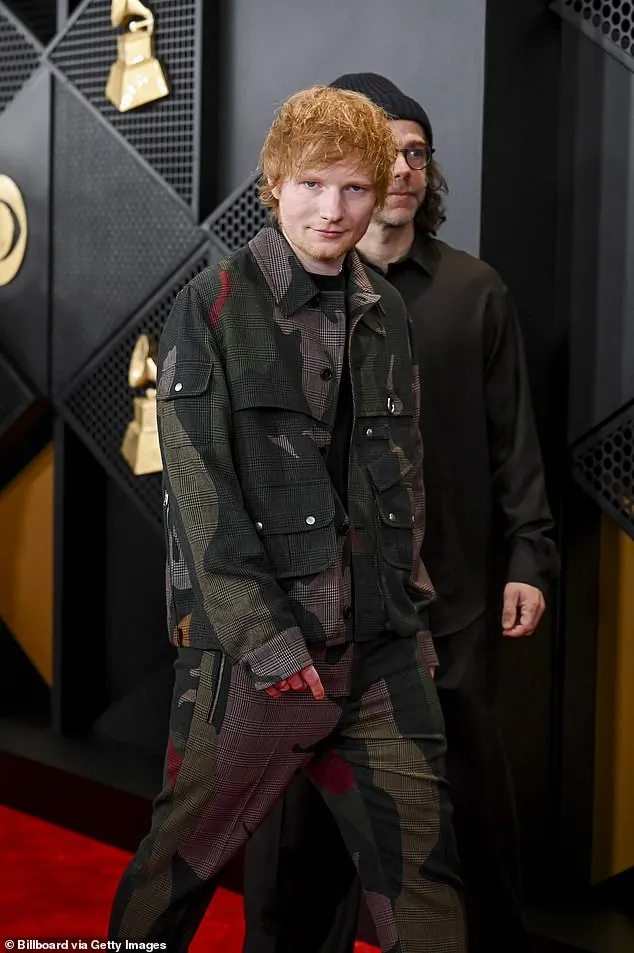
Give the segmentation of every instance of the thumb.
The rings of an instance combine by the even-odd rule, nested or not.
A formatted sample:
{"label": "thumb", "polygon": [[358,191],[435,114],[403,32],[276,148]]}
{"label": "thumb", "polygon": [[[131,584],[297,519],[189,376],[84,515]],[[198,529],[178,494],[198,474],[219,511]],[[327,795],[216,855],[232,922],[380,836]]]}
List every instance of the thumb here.
{"label": "thumb", "polygon": [[307,685],[311,691],[315,699],[320,700],[324,698],[325,694],[321,680],[313,664],[301,670],[301,675]]}
{"label": "thumb", "polygon": [[502,629],[510,629],[515,625],[517,617],[517,611],[519,600],[519,592],[513,585],[507,585],[504,592],[504,600],[502,618]]}

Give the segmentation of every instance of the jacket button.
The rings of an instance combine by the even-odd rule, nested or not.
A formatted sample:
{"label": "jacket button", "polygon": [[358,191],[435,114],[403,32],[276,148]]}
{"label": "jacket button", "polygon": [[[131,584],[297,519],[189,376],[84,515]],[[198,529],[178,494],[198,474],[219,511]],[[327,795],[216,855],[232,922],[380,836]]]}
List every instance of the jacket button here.
{"label": "jacket button", "polygon": [[367,428],[366,432],[366,436],[370,439],[373,435],[373,428]]}
{"label": "jacket button", "polygon": [[393,522],[396,521],[397,517],[396,516],[393,512],[390,512],[388,515],[388,519]]}
{"label": "jacket button", "polygon": [[262,522],[258,521],[255,523],[255,527],[257,531],[261,531],[263,530],[263,526]]}
{"label": "jacket button", "polygon": [[343,615],[344,619],[349,619],[352,617],[353,613],[353,609],[351,605],[349,605],[345,607],[343,611]]}
{"label": "jacket button", "polygon": [[350,531],[350,526],[348,522],[344,521],[339,528],[339,535],[343,537],[347,536]]}
{"label": "jacket button", "polygon": [[174,389],[176,392],[180,392],[181,391],[183,386],[181,382],[179,382],[175,384]]}
{"label": "jacket button", "polygon": [[320,374],[322,380],[327,381],[331,380],[333,376],[333,373],[331,369],[326,367],[327,368],[323,368]]}
{"label": "jacket button", "polygon": [[315,516],[311,515],[305,518],[307,519],[305,520],[308,525],[312,526],[315,524],[316,520]]}

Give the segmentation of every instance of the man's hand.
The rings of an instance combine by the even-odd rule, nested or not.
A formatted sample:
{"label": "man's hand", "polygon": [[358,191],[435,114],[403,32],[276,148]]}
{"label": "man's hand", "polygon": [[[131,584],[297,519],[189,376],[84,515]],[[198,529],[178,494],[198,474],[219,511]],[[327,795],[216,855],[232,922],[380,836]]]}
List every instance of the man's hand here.
{"label": "man's hand", "polygon": [[324,698],[325,694],[323,686],[319,676],[313,664],[302,669],[297,673],[289,677],[266,689],[266,691],[272,698],[280,698],[282,693],[289,691],[303,691],[308,687],[316,700],[320,700]]}
{"label": "man's hand", "polygon": [[504,592],[504,603],[502,617],[502,628],[504,637],[516,638],[531,635],[537,626],[545,610],[545,600],[541,590],[529,584],[510,582],[506,586]]}

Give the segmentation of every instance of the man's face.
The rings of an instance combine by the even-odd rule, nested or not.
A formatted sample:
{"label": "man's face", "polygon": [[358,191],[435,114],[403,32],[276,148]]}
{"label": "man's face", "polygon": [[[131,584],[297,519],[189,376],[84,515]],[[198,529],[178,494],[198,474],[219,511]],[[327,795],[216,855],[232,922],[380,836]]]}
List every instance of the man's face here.
{"label": "man's face", "polygon": [[369,225],[376,203],[373,178],[368,170],[360,169],[357,163],[351,160],[341,160],[323,169],[308,167],[295,179],[286,180],[272,190],[279,203],[278,216],[283,233],[308,271],[330,271],[361,238]]}
{"label": "man's face", "polygon": [[[385,204],[375,212],[374,219],[379,223],[395,227],[406,225],[412,221],[424,199],[427,185],[427,169],[412,170],[408,165],[402,152],[399,152],[393,171],[393,177]],[[389,123],[397,140],[400,151],[407,148],[426,148],[426,140],[422,129],[417,123],[407,120],[396,120]]]}

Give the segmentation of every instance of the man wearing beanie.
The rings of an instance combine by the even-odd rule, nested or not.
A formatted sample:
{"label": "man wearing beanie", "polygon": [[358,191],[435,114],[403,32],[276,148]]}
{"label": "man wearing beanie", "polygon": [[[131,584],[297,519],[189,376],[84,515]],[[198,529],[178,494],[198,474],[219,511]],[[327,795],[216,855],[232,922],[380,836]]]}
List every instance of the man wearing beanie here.
{"label": "man wearing beanie", "polygon": [[[492,267],[434,237],[445,218],[442,198],[448,187],[434,159],[433,131],[426,110],[387,79],[372,72],[340,76],[331,86],[362,93],[388,113],[400,149],[388,195],[357,247],[365,262],[387,277],[402,295],[412,318],[422,386],[421,427],[424,441],[427,524],[423,556],[438,595],[430,619],[439,665],[435,682],[445,721],[448,746],[447,771],[466,894],[471,953],[527,953],[530,947],[521,912],[518,843],[514,803],[496,709],[496,655],[501,639],[531,636],[544,613],[546,588],[558,569],[540,450],[534,423],[520,330],[508,290]],[[353,953],[360,887],[337,830],[309,783],[299,778],[249,846],[245,871],[246,953]]]}

